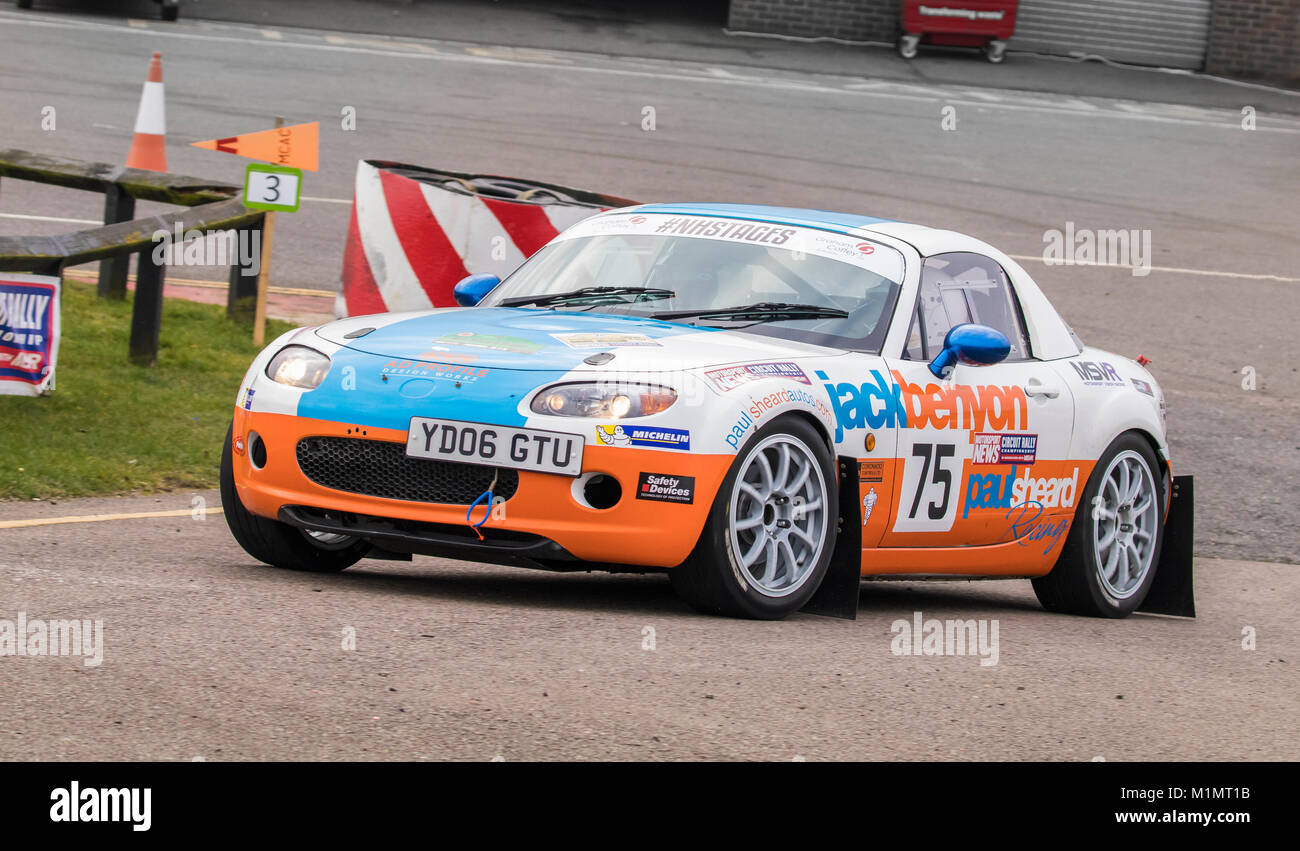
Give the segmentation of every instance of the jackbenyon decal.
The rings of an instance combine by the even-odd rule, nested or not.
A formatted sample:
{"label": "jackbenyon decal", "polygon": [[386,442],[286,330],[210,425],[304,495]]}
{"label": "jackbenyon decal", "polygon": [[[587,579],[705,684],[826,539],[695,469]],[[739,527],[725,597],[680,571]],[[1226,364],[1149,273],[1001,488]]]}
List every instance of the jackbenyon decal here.
{"label": "jackbenyon decal", "polygon": [[862,483],[883,483],[885,461],[867,461],[859,460],[858,465],[859,481]]}
{"label": "jackbenyon decal", "polygon": [[695,478],[688,476],[677,476],[642,472],[639,476],[636,498],[644,500],[670,502],[682,504],[692,504],[695,490]]}
{"label": "jackbenyon decal", "polygon": [[388,361],[381,369],[381,373],[387,375],[430,378],[436,380],[453,380],[465,383],[472,383],[489,374],[490,369],[463,365],[413,360],[395,360]]}
{"label": "jackbenyon decal", "polygon": [[866,428],[875,429],[899,427],[910,428],[964,429],[981,432],[987,429],[1019,431],[1028,428],[1029,411],[1028,398],[1020,386],[919,384],[906,381],[898,371],[892,371],[894,381],[890,381],[878,370],[870,370],[870,380],[861,384],[849,382],[831,383],[826,372],[816,371],[832,401],[836,426],[835,442],[841,442],[846,431]]}
{"label": "jackbenyon decal", "polygon": [[973,436],[972,465],[1003,465],[1007,464],[1032,465],[1036,459],[1036,450],[1037,434],[976,433]]}
{"label": "jackbenyon decal", "polygon": [[706,370],[704,374],[718,389],[724,392],[732,390],[744,384],[767,378],[784,378],[810,386],[811,381],[801,368],[793,362],[764,362]]}
{"label": "jackbenyon decal", "polygon": [[446,344],[450,346],[477,348],[503,352],[526,354],[536,353],[545,347],[544,343],[513,336],[493,334],[484,334],[471,331],[458,331],[437,338],[434,342]]}
{"label": "jackbenyon decal", "polygon": [[1091,387],[1124,387],[1124,382],[1113,365],[1107,362],[1089,361],[1077,361],[1069,361],[1070,365],[1078,375],[1084,385]]}
{"label": "jackbenyon decal", "polygon": [[1025,502],[1035,502],[1042,508],[1070,508],[1074,506],[1078,491],[1078,467],[1067,477],[1035,477],[1028,466],[1022,470],[1014,465],[1008,474],[991,473],[983,474],[971,472],[968,477],[962,517],[967,518],[971,510],[988,509],[1011,509]]}
{"label": "jackbenyon decal", "polygon": [[600,445],[613,446],[636,446],[690,450],[690,432],[687,430],[654,426],[622,425],[597,425],[596,430],[597,441]]}
{"label": "jackbenyon decal", "polygon": [[829,422],[831,414],[824,402],[806,391],[796,388],[763,395],[759,398],[751,397],[749,406],[740,413],[739,417],[724,439],[732,449],[738,449],[742,438],[763,417],[773,409],[791,403],[808,406]]}
{"label": "jackbenyon decal", "polygon": [[1152,397],[1155,396],[1152,385],[1146,381],[1134,378],[1135,379],[1130,379],[1132,384],[1139,392]]}
{"label": "jackbenyon decal", "polygon": [[647,335],[634,333],[598,332],[576,332],[572,333],[558,333],[549,335],[572,349],[610,348],[617,347],[659,347],[661,344]]}

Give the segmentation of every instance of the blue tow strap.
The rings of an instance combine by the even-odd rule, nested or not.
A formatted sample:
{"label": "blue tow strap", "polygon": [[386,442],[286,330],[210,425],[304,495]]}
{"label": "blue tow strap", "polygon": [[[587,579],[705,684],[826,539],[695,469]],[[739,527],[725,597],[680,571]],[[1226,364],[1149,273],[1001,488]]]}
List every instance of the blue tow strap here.
{"label": "blue tow strap", "polygon": [[[466,521],[471,527],[476,529],[484,525],[491,516],[492,502],[494,496],[492,490],[490,489],[479,496],[470,505],[467,511],[466,517]],[[472,511],[486,498],[487,502],[484,518],[476,523],[471,520]]]}

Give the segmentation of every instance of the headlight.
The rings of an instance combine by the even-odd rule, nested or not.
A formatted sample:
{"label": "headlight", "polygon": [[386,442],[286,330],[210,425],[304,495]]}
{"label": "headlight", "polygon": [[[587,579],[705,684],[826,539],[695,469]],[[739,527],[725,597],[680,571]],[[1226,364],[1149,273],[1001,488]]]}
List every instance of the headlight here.
{"label": "headlight", "polygon": [[671,388],[641,384],[576,383],[553,386],[537,394],[532,401],[531,410],[538,414],[606,419],[621,419],[647,416],[667,410],[677,400],[677,393]]}
{"label": "headlight", "polygon": [[266,369],[267,376],[279,383],[304,389],[313,389],[321,384],[329,369],[330,361],[327,356],[309,347],[298,345],[289,345],[276,354],[269,363]]}

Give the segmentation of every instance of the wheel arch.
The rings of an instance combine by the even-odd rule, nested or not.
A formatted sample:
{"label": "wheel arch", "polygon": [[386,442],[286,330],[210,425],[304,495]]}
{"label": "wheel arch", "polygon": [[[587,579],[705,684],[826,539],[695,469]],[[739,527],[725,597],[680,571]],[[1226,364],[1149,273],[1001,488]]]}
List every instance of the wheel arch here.
{"label": "wheel arch", "polygon": [[1164,507],[1162,518],[1167,521],[1169,511],[1172,491],[1173,477],[1172,465],[1167,452],[1161,445],[1156,436],[1149,431],[1141,427],[1136,427],[1120,432],[1111,442],[1127,434],[1133,434],[1144,440],[1151,450],[1160,466]]}
{"label": "wheel arch", "polygon": [[810,425],[822,439],[831,457],[835,458],[837,454],[832,435],[824,423],[811,412],[797,409],[793,409],[782,413],[778,416],[777,420],[788,417],[796,418]]}

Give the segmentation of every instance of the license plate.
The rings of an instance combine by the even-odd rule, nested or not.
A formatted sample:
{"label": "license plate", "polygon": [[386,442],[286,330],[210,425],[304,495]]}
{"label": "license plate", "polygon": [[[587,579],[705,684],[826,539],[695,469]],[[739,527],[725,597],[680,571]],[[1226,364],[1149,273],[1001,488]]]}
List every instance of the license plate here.
{"label": "license plate", "polygon": [[406,452],[408,456],[488,465],[578,477],[581,473],[584,438],[579,435],[541,430],[418,417],[413,417],[410,422]]}

